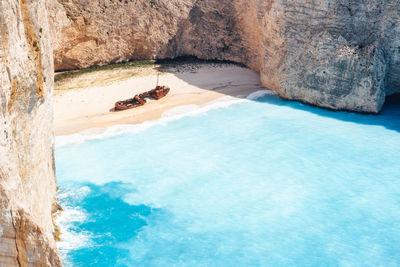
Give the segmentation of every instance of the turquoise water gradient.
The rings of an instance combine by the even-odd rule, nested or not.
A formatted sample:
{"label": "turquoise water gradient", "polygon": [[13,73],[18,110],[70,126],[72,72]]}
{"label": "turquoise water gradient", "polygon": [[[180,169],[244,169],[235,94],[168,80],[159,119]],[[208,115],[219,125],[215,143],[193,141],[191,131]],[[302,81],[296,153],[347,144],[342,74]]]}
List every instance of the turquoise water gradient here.
{"label": "turquoise water gradient", "polygon": [[60,189],[59,198],[70,218],[61,221],[64,239],[60,246],[67,266],[400,266],[400,105],[388,104],[380,116],[329,111],[282,100],[275,96],[267,96],[257,101],[251,101],[213,110],[198,116],[186,117],[133,134],[124,134],[104,139],[63,146],[56,149],[56,163]]}

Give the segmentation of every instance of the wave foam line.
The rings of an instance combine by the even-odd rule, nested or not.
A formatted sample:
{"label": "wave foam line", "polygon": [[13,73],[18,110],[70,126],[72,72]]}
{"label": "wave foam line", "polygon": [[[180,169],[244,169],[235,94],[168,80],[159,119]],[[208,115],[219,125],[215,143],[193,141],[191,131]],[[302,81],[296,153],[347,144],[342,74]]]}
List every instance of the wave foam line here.
{"label": "wave foam line", "polygon": [[90,232],[84,231],[77,231],[75,224],[78,223],[78,224],[82,223],[86,220],[88,216],[85,212],[78,208],[69,207],[65,207],[61,214],[56,220],[56,222],[61,232],[61,236],[60,234],[61,241],[57,242],[57,245],[65,266],[73,266],[68,260],[68,254],[72,251],[93,246],[93,236]]}
{"label": "wave foam line", "polygon": [[56,147],[60,147],[73,144],[77,144],[92,140],[104,139],[124,134],[133,134],[141,132],[151,127],[158,125],[164,125],[170,122],[175,121],[188,116],[196,116],[204,114],[211,110],[228,107],[234,104],[242,103],[249,101],[246,99],[238,99],[228,96],[222,97],[204,106],[192,105],[181,106],[165,111],[160,119],[144,122],[139,124],[129,125],[124,124],[111,126],[104,129],[92,129],[84,131],[80,133],[69,135],[56,137]]}
{"label": "wave foam line", "polygon": [[88,216],[84,210],[77,206],[70,205],[70,202],[80,202],[86,195],[90,193],[90,188],[85,186],[80,188],[71,189],[58,193],[58,200],[64,209],[56,218],[56,222],[61,232],[61,241],[56,243],[65,266],[73,266],[71,262],[68,261],[68,256],[69,252],[83,248],[90,247],[93,245],[93,235],[86,231],[77,231],[76,224],[80,224],[87,220]]}
{"label": "wave foam line", "polygon": [[271,90],[261,90],[254,92],[248,95],[247,98],[247,99],[251,100],[255,100],[266,96],[269,95],[277,95],[277,93]]}

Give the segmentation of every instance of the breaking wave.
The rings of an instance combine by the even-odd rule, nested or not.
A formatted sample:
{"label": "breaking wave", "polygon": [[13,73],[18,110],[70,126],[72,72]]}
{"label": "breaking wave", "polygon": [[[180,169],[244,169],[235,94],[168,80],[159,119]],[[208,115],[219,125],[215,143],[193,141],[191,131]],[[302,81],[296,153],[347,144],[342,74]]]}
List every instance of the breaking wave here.
{"label": "breaking wave", "polygon": [[228,107],[234,104],[243,103],[249,100],[254,100],[259,99],[268,95],[276,95],[275,91],[267,90],[261,90],[253,92],[244,98],[238,96],[237,98],[229,96],[225,96],[201,106],[197,105],[185,105],[176,107],[166,111],[163,113],[161,118],[156,120],[148,121],[139,124],[129,125],[115,125],[102,129],[97,128],[95,129],[90,129],[79,133],[63,136],[56,136],[56,146],[59,147],[72,144],[82,143],[90,140],[103,139],[119,135],[128,133],[130,134],[142,132],[151,127],[158,125],[164,125],[169,122],[177,120],[187,116],[196,116],[204,114],[211,110]]}
{"label": "breaking wave", "polygon": [[247,99],[251,100],[255,100],[266,96],[269,95],[277,95],[277,93],[271,90],[261,90],[254,92],[248,95],[247,98]]}
{"label": "breaking wave", "polygon": [[163,113],[161,118],[156,120],[148,121],[139,124],[123,125],[114,125],[104,129],[91,129],[78,133],[70,135],[56,137],[56,146],[60,147],[68,145],[82,143],[91,140],[104,139],[123,134],[132,134],[141,132],[151,127],[158,125],[164,125],[171,121],[175,121],[188,116],[198,116],[206,113],[211,110],[228,107],[234,104],[242,103],[249,101],[246,99],[240,99],[228,96],[224,96],[203,106],[195,105],[189,105],[179,106],[166,111]]}
{"label": "breaking wave", "polygon": [[[71,251],[89,247],[92,246],[92,234],[84,231],[77,231],[75,225],[86,221],[88,216],[79,206],[74,206],[74,203],[80,203],[90,192],[90,187],[84,186],[73,190],[64,191],[58,193],[58,201],[63,208],[63,210],[56,219],[56,223],[61,232],[61,241],[56,243],[63,259],[67,259],[66,255]],[[72,266],[72,264],[64,260],[64,266]]]}

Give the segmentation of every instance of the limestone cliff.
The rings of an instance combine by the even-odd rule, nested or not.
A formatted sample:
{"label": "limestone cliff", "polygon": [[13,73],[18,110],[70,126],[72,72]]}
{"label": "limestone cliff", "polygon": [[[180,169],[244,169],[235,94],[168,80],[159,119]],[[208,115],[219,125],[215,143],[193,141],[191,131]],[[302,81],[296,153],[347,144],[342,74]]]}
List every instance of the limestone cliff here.
{"label": "limestone cliff", "polygon": [[86,67],[97,64],[104,64],[121,61],[125,59],[145,59],[159,57],[163,57],[164,52],[169,45],[169,40],[173,38],[181,22],[187,15],[195,0],[170,0],[166,1],[148,0],[102,0],[98,1],[62,0],[51,0],[48,5],[50,19],[53,25],[52,29],[56,69],[69,69]]}
{"label": "limestone cliff", "polygon": [[[273,25],[273,34],[264,31],[263,34],[267,40],[264,44],[265,57],[261,72],[264,84],[279,92],[285,98],[300,100],[317,105],[330,108],[352,110],[366,112],[378,112],[381,108],[387,95],[400,90],[396,82],[399,72],[398,51],[394,51],[393,46],[398,41],[400,37],[397,33],[399,29],[398,2],[393,0],[370,0],[362,1],[348,0],[292,1],[274,1],[263,20],[266,25]],[[277,44],[275,40],[283,40],[280,49],[276,49]]]}
{"label": "limestone cliff", "polygon": [[[209,0],[3,0],[0,3],[0,226],[0,266],[62,266],[54,240],[54,228],[52,214],[57,210],[53,152],[52,113],[53,61],[57,69],[68,69],[99,65],[133,59],[178,57],[184,55],[194,55],[200,58],[230,60],[243,63],[259,72],[264,85],[277,92],[283,97],[334,109],[342,109],[366,112],[379,112],[387,95],[400,92],[400,5],[396,0]],[[49,28],[48,17],[53,27]]]}
{"label": "limestone cliff", "polygon": [[386,96],[400,91],[400,17],[398,0],[368,0],[364,1],[348,0],[214,0],[127,0],[115,1],[105,0],[91,1],[69,0],[52,0],[49,8],[53,24],[56,69],[72,69],[133,59],[175,57],[185,55],[194,55],[201,58],[230,60],[243,63],[260,72],[263,85],[278,92],[284,98],[299,100],[324,107],[365,112],[379,112]]}
{"label": "limestone cliff", "polygon": [[61,266],[54,238],[53,212],[57,210],[56,195],[56,186],[53,153],[52,106],[53,71],[53,61],[48,22],[44,0],[1,0],[0,5],[0,184],[0,266]]}

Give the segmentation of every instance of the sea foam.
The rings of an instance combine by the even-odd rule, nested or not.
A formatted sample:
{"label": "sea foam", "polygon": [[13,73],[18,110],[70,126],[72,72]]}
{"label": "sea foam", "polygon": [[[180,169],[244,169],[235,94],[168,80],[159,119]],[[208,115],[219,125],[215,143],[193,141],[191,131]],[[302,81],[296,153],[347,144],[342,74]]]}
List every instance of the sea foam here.
{"label": "sea foam", "polygon": [[166,111],[162,115],[160,119],[145,122],[138,124],[126,124],[114,125],[103,129],[97,128],[91,129],[74,134],[56,137],[56,147],[60,147],[73,144],[77,144],[92,140],[104,139],[124,134],[135,134],[146,130],[151,127],[158,125],[165,125],[170,122],[175,121],[188,116],[198,116],[206,113],[211,110],[228,107],[235,104],[247,102],[247,99],[240,99],[228,96],[224,96],[208,103],[202,106],[196,105],[185,105],[176,107]]}
{"label": "sea foam", "polygon": [[[80,203],[90,192],[90,188],[86,186],[72,189],[68,188],[58,193],[58,201],[64,210],[57,217],[55,221],[61,232],[61,241],[57,243],[61,255],[65,260],[67,254],[71,251],[89,247],[92,246],[92,234],[84,231],[76,231],[75,224],[79,224],[87,220],[88,214],[78,206],[70,205],[74,203]],[[64,266],[72,266],[72,263],[64,261]]]}
{"label": "sea foam", "polygon": [[248,95],[246,99],[253,100],[259,99],[268,95],[277,95],[277,93],[271,90],[261,90],[254,92]]}

